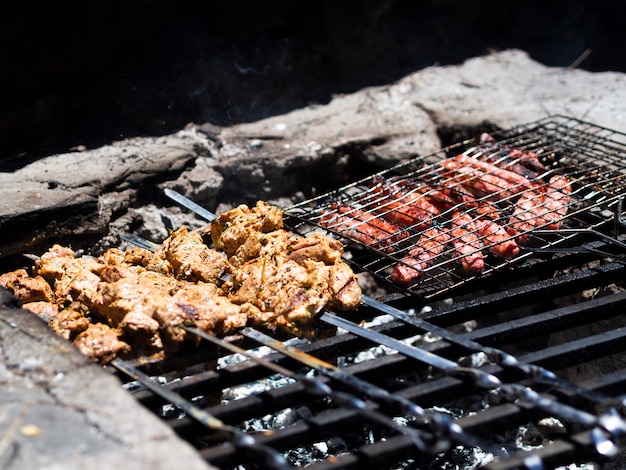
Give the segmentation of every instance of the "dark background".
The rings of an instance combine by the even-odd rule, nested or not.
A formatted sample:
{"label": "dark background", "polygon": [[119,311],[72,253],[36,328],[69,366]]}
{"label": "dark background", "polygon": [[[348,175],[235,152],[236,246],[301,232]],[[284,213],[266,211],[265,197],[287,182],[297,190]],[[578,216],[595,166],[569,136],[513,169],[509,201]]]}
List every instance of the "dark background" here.
{"label": "dark background", "polygon": [[223,126],[285,112],[308,104],[327,102],[333,94],[350,92],[365,86],[386,84],[427,66],[459,63],[467,58],[509,48],[520,48],[545,65],[564,67],[574,66],[592,71],[626,71],[623,2],[617,0],[575,1],[382,0],[346,1],[231,0],[227,1],[85,1],[68,6],[53,2],[4,6],[0,21],[0,166],[6,171],[46,154],[66,151],[77,146],[95,147],[125,137],[168,134],[191,122]]}

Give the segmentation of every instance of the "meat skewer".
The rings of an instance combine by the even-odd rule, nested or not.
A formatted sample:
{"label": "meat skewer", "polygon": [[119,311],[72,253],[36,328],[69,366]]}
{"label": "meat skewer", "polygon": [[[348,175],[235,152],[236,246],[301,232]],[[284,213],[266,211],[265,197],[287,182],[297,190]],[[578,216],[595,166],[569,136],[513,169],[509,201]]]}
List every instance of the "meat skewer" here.
{"label": "meat skewer", "polygon": [[365,245],[382,251],[390,254],[398,248],[394,248],[399,242],[408,237],[408,233],[404,228],[383,219],[375,217],[365,211],[340,203],[335,203],[330,206],[330,210],[325,212],[319,222],[324,227],[334,230],[343,235],[353,239]]}
{"label": "meat skewer", "polygon": [[450,240],[450,236],[447,231],[435,227],[431,227],[425,231],[416,243],[414,248],[410,250],[394,268],[391,275],[392,280],[397,283],[406,284],[417,280],[432,263],[434,259],[444,251],[445,246]]}

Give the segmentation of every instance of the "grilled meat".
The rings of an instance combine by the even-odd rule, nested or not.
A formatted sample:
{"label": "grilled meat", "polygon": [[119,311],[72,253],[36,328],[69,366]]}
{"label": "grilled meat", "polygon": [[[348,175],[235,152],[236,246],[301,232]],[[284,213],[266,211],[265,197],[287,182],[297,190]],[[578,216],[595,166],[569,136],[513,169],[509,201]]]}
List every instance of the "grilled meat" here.
{"label": "grilled meat", "polygon": [[510,200],[524,188],[503,178],[497,174],[492,173],[488,173],[481,169],[470,166],[465,166],[464,164],[452,159],[447,159],[441,163],[443,167],[449,174],[452,180],[461,184],[468,188],[472,193],[479,197],[487,196],[495,200],[500,201]]}
{"label": "grilled meat", "polygon": [[445,246],[450,240],[450,235],[445,231],[435,227],[431,227],[422,234],[416,243],[414,248],[410,250],[394,268],[391,275],[392,281],[403,284],[407,284],[417,280],[432,263],[435,257],[441,254],[444,250]]}
{"label": "grilled meat", "polygon": [[210,224],[210,232],[213,243],[217,250],[224,251],[227,256],[232,256],[237,249],[245,242],[251,232],[269,233],[281,229],[283,225],[282,212],[277,208],[259,200],[253,208],[243,205],[222,214]]}
{"label": "grilled meat", "polygon": [[546,185],[538,185],[535,190],[525,192],[518,201],[507,228],[509,233],[516,236],[517,241],[522,244],[526,243],[530,237],[530,232],[536,228],[542,228],[553,230],[560,228],[562,221],[568,210],[568,205],[571,198],[571,185],[568,179],[561,175],[554,175]]}
{"label": "grilled meat", "polygon": [[531,235],[532,230],[545,224],[544,214],[546,213],[545,190],[542,186],[537,186],[535,190],[526,191],[517,201],[507,227],[507,232],[511,235],[515,236],[518,243],[523,244],[527,243]]}
{"label": "grilled meat", "polygon": [[88,328],[82,332],[74,339],[73,344],[86,356],[103,363],[109,362],[118,356],[123,356],[129,354],[131,350],[131,346],[122,340],[122,333],[119,329],[114,329],[103,323],[97,323],[95,324],[90,324]]}
{"label": "grilled meat", "polygon": [[34,302],[52,302],[54,299],[54,294],[50,286],[44,278],[40,276],[30,277],[28,273],[25,269],[18,269],[18,270],[0,275],[0,285],[11,291],[18,301],[23,304]]}
{"label": "grilled meat", "polygon": [[515,187],[517,187],[517,192],[531,188],[531,183],[527,178],[517,173],[497,165],[469,156],[468,156],[462,154],[457,156],[453,160],[454,162],[464,167],[473,168],[487,174],[495,176],[509,183]]}
{"label": "grilled meat", "polygon": [[171,234],[156,251],[155,258],[165,260],[172,266],[175,277],[179,279],[217,283],[221,275],[230,273],[230,266],[223,254],[209,248],[204,242],[200,234],[195,232],[190,232],[183,226]]}
{"label": "grilled meat", "polygon": [[[440,210],[431,200],[431,194],[436,191],[430,187],[407,182],[395,184],[388,182],[381,178],[373,180],[373,193],[379,196],[372,206],[372,210],[381,215],[391,222],[410,227],[416,230],[423,230],[429,227],[433,218],[440,214]],[[447,196],[437,191],[438,196],[447,201]]]}
{"label": "grilled meat", "polygon": [[282,328],[302,336],[311,336],[311,325],[323,307],[327,305],[344,310],[355,308],[360,302],[361,291],[352,272],[341,259],[343,249],[340,243],[317,234],[313,234],[305,238],[292,235],[282,229],[269,233],[250,232],[247,242],[241,245],[231,259],[236,267],[230,279],[224,286],[233,302],[238,304],[249,303],[257,307],[261,313],[251,318],[253,324]]}
{"label": "grilled meat", "polygon": [[94,307],[101,300],[98,291],[98,285],[100,281],[98,274],[105,265],[93,257],[76,257],[74,251],[69,248],[58,245],[54,245],[48,252],[44,253],[36,263],[33,272],[47,280],[53,287],[55,299],[58,306],[62,309],[66,304],[76,301],[83,303],[90,308]]}
{"label": "grilled meat", "polygon": [[481,251],[482,247],[473,219],[468,213],[457,210],[451,216],[452,227],[450,231],[451,242],[460,257],[461,264],[464,270],[470,272],[479,272],[483,270],[484,266],[484,259]]}
{"label": "grilled meat", "polygon": [[335,231],[346,237],[351,238],[365,245],[382,251],[387,253],[391,253],[397,249],[399,243],[408,237],[408,233],[405,228],[359,209],[340,203],[335,203],[330,206],[330,210],[324,212],[323,216],[319,221],[320,225]]}
{"label": "grilled meat", "polygon": [[58,306],[54,303],[46,301],[35,301],[22,304],[24,308],[34,313],[38,316],[47,321],[57,315],[59,311]]}
{"label": "grilled meat", "polygon": [[567,213],[571,198],[572,188],[571,183],[568,178],[562,175],[554,175],[548,182],[548,188],[544,195],[546,204],[545,203],[546,210],[544,217],[548,223],[547,229],[557,230],[562,225],[562,221]]}
{"label": "grilled meat", "polygon": [[[188,334],[182,326],[191,325],[215,335],[227,335],[249,323],[274,328],[279,327],[295,334],[311,337],[315,334],[315,318],[326,305],[341,309],[353,309],[360,303],[361,291],[353,272],[342,260],[343,248],[340,242],[316,234],[302,238],[282,230],[282,213],[274,207],[260,201],[252,210],[243,205],[221,215],[213,225],[191,232],[184,226],[173,232],[154,252],[140,248],[123,251],[113,247],[98,258],[77,256],[70,248],[55,245],[36,262],[31,277],[25,269],[0,275],[0,283],[14,292],[24,307],[40,315],[56,333],[74,343],[82,352],[95,360],[106,362],[118,355],[144,355],[174,352],[185,342],[198,342],[198,337]],[[202,233],[209,233],[225,251],[212,250],[203,242]]]}
{"label": "grilled meat", "polygon": [[86,308],[81,304],[77,302],[73,302],[61,311],[50,320],[48,324],[53,331],[62,337],[68,340],[73,341],[77,335],[88,329],[91,324],[90,320],[86,317]]}
{"label": "grilled meat", "polygon": [[485,247],[493,254],[498,257],[506,260],[510,260],[518,255],[520,251],[520,247],[502,225],[495,221],[487,218],[479,218],[475,223],[476,227]]}

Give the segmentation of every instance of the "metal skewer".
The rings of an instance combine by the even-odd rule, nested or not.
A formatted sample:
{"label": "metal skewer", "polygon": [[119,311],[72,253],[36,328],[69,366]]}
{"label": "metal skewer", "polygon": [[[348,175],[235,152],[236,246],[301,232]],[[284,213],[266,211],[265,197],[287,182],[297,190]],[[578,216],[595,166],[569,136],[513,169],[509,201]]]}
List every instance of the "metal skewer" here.
{"label": "metal skewer", "polygon": [[178,394],[169,390],[156,382],[150,377],[124,360],[116,358],[109,364],[139,382],[148,389],[185,412],[189,416],[210,429],[226,432],[232,436],[231,442],[234,446],[242,451],[251,453],[262,460],[263,464],[272,469],[280,470],[293,468],[281,453],[256,441],[253,437],[237,428],[226,424],[206,411],[198,407]]}
{"label": "metal skewer", "polygon": [[[317,396],[327,396],[339,405],[356,410],[372,421],[395,430],[409,437],[417,448],[422,452],[428,452],[429,448],[424,439],[423,432],[400,424],[387,416],[369,408],[365,402],[353,395],[333,390],[327,385],[320,381],[294,372],[264,358],[253,355],[248,351],[238,346],[193,327],[182,327],[186,330],[218,346],[237,354],[243,355],[249,359],[275,372],[303,383],[310,394]],[[333,367],[319,360],[319,367]]]}

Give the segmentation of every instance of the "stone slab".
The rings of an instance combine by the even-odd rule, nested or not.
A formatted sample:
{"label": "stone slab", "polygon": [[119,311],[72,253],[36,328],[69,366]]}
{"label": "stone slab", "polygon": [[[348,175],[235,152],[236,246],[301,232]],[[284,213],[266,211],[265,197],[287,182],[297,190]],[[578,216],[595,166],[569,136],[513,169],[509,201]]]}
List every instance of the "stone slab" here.
{"label": "stone slab", "polygon": [[122,388],[120,381],[83,356],[68,342],[57,336],[35,315],[12,304],[12,296],[2,289],[0,293],[0,358],[0,468],[10,470],[72,469],[81,470],[86,468],[109,469],[125,468],[140,469],[168,468],[205,469],[210,468],[187,443],[179,439],[169,427],[150,412],[140,406],[130,394]]}

